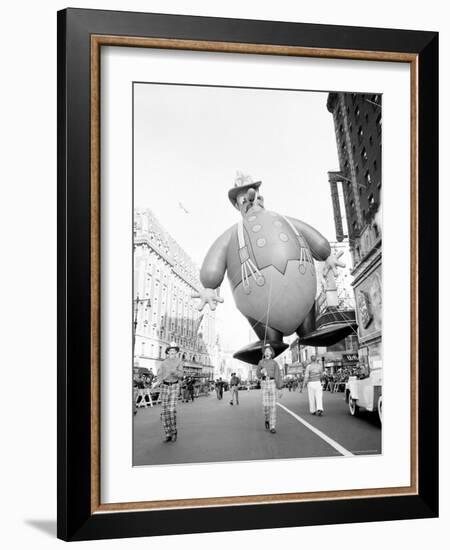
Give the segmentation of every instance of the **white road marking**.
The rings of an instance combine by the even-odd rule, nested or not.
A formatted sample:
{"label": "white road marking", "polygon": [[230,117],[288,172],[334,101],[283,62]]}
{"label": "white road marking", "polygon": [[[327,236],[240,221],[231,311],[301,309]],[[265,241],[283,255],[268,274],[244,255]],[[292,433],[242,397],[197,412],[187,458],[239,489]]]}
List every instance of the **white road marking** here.
{"label": "white road marking", "polygon": [[319,430],[303,419],[295,413],[280,403],[278,402],[276,404],[288,413],[322,439],[340,453],[344,456],[354,456],[354,454],[349,451],[342,446],[331,438]]}

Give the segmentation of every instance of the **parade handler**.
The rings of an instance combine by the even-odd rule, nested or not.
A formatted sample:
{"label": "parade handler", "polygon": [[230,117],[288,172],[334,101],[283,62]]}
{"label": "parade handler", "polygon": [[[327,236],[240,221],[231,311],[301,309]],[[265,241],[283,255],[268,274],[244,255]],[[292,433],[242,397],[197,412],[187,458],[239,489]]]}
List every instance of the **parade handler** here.
{"label": "parade handler", "polygon": [[276,357],[288,347],[283,341],[283,337],[296,333],[301,336],[311,331],[315,324],[316,272],[314,260],[325,261],[325,269],[337,275],[337,266],[345,267],[331,251],[329,243],[318,231],[303,221],[266,210],[263,199],[259,192],[261,182],[252,182],[249,176],[238,175],[234,187],[227,192],[230,202],[241,213],[241,220],[227,230],[212,244],[203,262],[200,273],[200,280],[203,286],[193,297],[201,300],[198,310],[202,310],[207,302],[212,310],[224,300],[217,293],[226,272],[237,308],[247,319],[260,340],[236,352],[233,357],[257,365],[264,343],[270,343]]}
{"label": "parade handler", "polygon": [[276,433],[276,408],[277,390],[281,390],[282,386],[282,380],[279,366],[277,362],[273,359],[274,355],[274,349],[268,344],[263,347],[263,358],[259,361],[256,372],[256,376],[261,380],[262,398],[265,421],[265,428],[270,430],[271,433]]}
{"label": "parade handler", "polygon": [[162,410],[161,413],[161,421],[165,432],[166,442],[172,441],[176,441],[177,437],[176,412],[176,406],[180,389],[180,381],[183,377],[183,368],[181,359],[178,356],[179,348],[175,343],[171,343],[166,349],[167,358],[161,363],[158,369],[157,376],[160,387],[161,403]]}
{"label": "parade handler", "polygon": [[317,360],[316,356],[312,354],[310,364],[306,367],[303,385],[308,387],[308,393],[310,413],[314,415],[322,416],[323,412],[323,390],[321,380],[323,373],[323,367]]}

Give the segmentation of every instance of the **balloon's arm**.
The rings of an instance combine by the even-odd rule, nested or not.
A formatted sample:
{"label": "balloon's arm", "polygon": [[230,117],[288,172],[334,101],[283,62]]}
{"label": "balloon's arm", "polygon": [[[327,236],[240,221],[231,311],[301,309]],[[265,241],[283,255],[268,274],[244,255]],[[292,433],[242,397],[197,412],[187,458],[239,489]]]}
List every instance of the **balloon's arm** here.
{"label": "balloon's arm", "polygon": [[306,240],[310,248],[313,258],[318,261],[325,261],[330,256],[331,250],[328,240],[318,231],[308,224],[300,220],[288,217],[290,221]]}
{"label": "balloon's arm", "polygon": [[200,272],[200,280],[204,288],[209,289],[217,289],[222,283],[226,270],[226,263],[228,246],[235,226],[233,226],[223,233],[212,245],[207,253],[202,265]]}

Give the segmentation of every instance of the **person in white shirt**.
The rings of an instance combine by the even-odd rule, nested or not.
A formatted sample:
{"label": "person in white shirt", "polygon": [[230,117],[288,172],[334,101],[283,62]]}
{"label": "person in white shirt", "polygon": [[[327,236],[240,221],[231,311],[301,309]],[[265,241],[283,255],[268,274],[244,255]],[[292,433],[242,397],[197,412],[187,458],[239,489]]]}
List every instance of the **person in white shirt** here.
{"label": "person in white shirt", "polygon": [[321,379],[323,375],[323,367],[317,360],[316,356],[312,354],[310,363],[306,368],[304,377],[303,386],[308,388],[309,408],[311,414],[321,416],[323,415],[323,390],[321,382]]}

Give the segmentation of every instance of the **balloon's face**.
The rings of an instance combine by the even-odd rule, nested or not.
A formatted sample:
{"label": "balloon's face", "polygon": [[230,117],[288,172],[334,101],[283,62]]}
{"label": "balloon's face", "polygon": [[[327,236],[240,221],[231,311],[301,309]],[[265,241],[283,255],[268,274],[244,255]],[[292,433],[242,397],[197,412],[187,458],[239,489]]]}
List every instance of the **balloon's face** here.
{"label": "balloon's face", "polygon": [[236,203],[237,207],[243,216],[248,213],[253,212],[257,212],[263,208],[263,203],[262,199],[252,187],[246,191],[239,194],[236,199]]}

